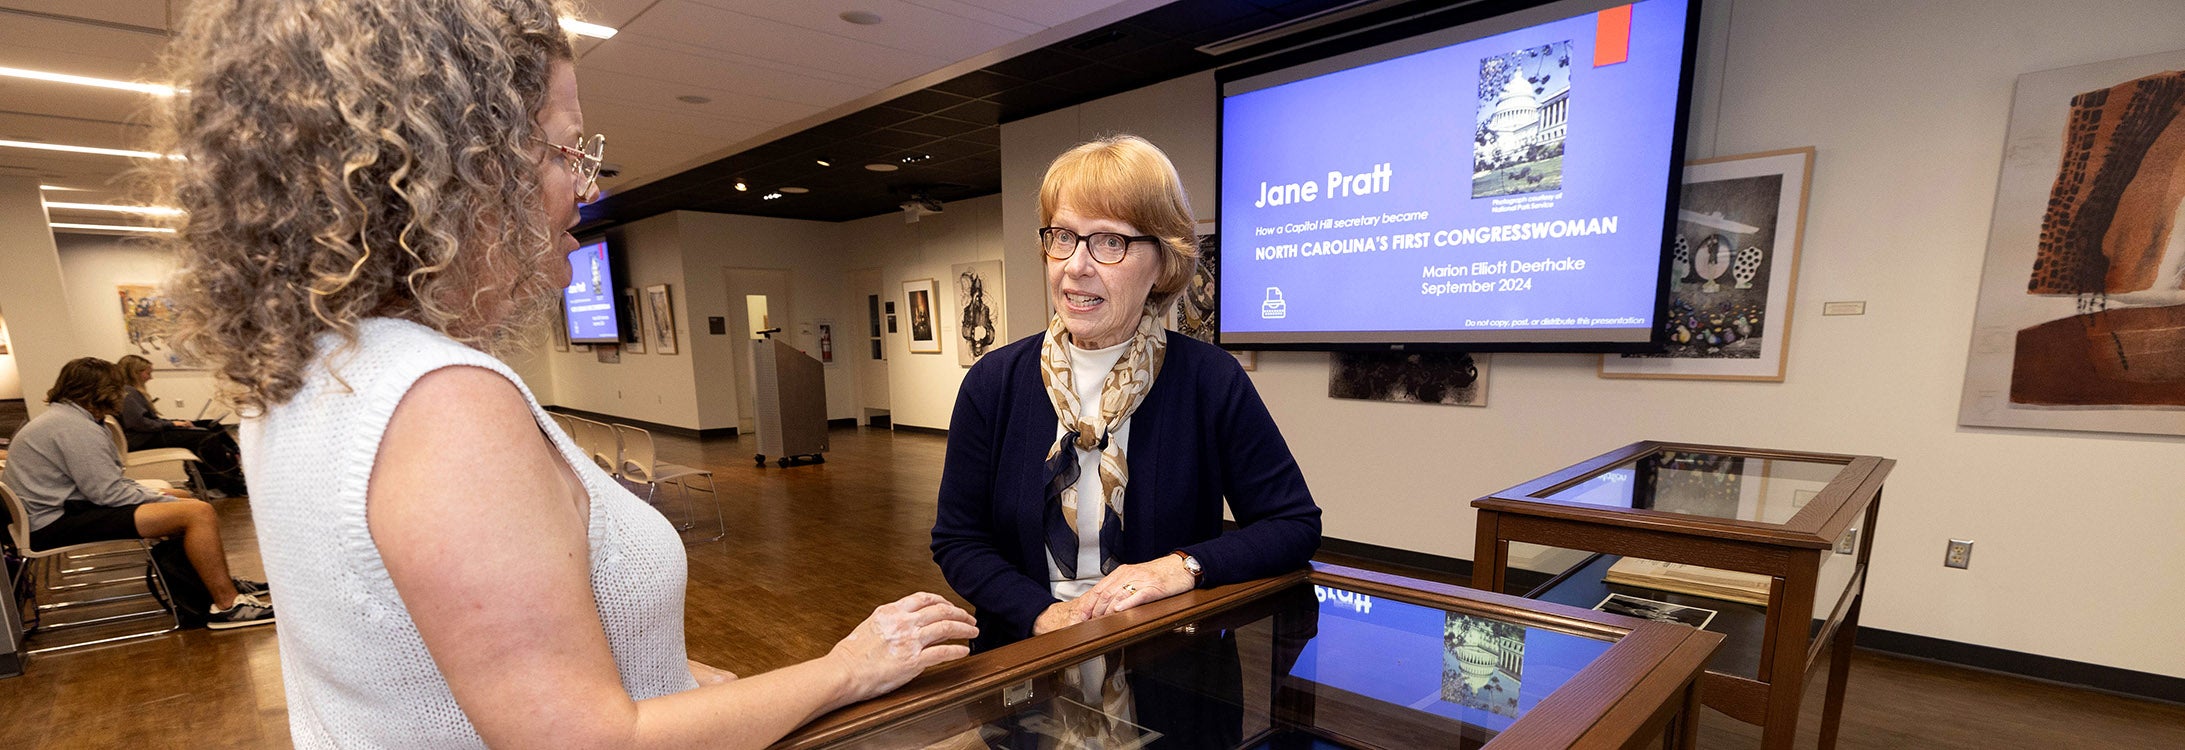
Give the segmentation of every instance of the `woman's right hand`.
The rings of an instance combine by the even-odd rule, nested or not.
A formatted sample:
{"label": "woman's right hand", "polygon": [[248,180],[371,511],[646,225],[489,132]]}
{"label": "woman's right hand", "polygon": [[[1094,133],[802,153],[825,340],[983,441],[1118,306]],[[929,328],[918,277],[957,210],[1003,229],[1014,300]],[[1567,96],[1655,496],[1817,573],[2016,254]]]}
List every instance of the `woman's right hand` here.
{"label": "woman's right hand", "polygon": [[920,592],[878,608],[833,648],[829,655],[848,673],[848,702],[860,701],[889,692],[910,680],[927,667],[958,659],[970,654],[968,645],[939,645],[946,641],[976,638],[978,631],[973,616],[936,594]]}

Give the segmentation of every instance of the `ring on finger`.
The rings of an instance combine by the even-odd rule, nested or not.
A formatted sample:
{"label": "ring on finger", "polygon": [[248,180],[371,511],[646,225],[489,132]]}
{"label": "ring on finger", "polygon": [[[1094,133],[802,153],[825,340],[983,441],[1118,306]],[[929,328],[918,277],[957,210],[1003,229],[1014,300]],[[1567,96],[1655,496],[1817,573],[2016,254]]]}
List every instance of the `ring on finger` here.
{"label": "ring on finger", "polygon": [[1123,589],[1125,592],[1135,594],[1139,589],[1136,583],[1123,585]]}

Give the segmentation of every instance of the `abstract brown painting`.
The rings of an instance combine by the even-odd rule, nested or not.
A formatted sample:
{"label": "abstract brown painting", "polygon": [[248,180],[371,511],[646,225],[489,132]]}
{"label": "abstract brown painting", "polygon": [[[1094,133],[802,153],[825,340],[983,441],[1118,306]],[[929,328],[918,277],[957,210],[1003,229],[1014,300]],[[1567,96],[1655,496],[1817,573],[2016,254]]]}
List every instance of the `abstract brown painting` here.
{"label": "abstract brown painting", "polygon": [[2169,434],[2185,434],[2185,235],[2178,226],[2185,213],[2185,51],[2028,74],[2018,82],[1960,415],[1961,424]]}

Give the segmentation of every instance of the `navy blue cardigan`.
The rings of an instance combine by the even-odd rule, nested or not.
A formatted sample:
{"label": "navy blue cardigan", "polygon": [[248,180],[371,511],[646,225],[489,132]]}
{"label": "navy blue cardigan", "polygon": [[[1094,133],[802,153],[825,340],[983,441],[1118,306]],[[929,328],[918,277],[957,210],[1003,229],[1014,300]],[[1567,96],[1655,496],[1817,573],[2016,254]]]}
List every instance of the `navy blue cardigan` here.
{"label": "navy blue cardigan", "polygon": [[[1230,353],[1170,331],[1164,368],[1131,420],[1126,457],[1129,469],[1117,559],[1125,563],[1144,563],[1182,549],[1203,563],[1202,587],[1271,576],[1304,567],[1320,545],[1320,512],[1287,445],[1248,377]],[[981,633],[973,648],[984,650],[1028,637],[1036,617],[1056,601],[1049,588],[1043,525],[1044,457],[1056,438],[1057,419],[1041,380],[1039,357],[1042,334],[1019,340],[982,358],[965,376],[951,420],[931,550],[949,584],[975,607]],[[1222,501],[1226,497],[1240,529],[1223,534]]]}

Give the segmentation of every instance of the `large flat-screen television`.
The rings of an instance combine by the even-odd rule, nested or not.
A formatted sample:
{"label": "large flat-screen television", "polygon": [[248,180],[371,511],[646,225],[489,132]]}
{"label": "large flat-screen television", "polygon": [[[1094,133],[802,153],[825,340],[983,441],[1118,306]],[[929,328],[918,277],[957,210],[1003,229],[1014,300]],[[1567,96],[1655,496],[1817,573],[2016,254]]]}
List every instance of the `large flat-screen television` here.
{"label": "large flat-screen television", "polygon": [[562,304],[569,341],[573,343],[596,344],[612,344],[622,341],[621,317],[618,313],[614,258],[604,237],[581,242],[578,249],[569,253],[567,259],[571,269],[571,282],[564,290]]}
{"label": "large flat-screen television", "polygon": [[1402,38],[1337,53],[1300,53],[1220,73],[1219,342],[1229,348],[1346,350],[1443,348],[1479,351],[1643,351],[1659,345],[1655,325],[1665,281],[1665,250],[1676,206],[1699,0],[1558,0]]}

